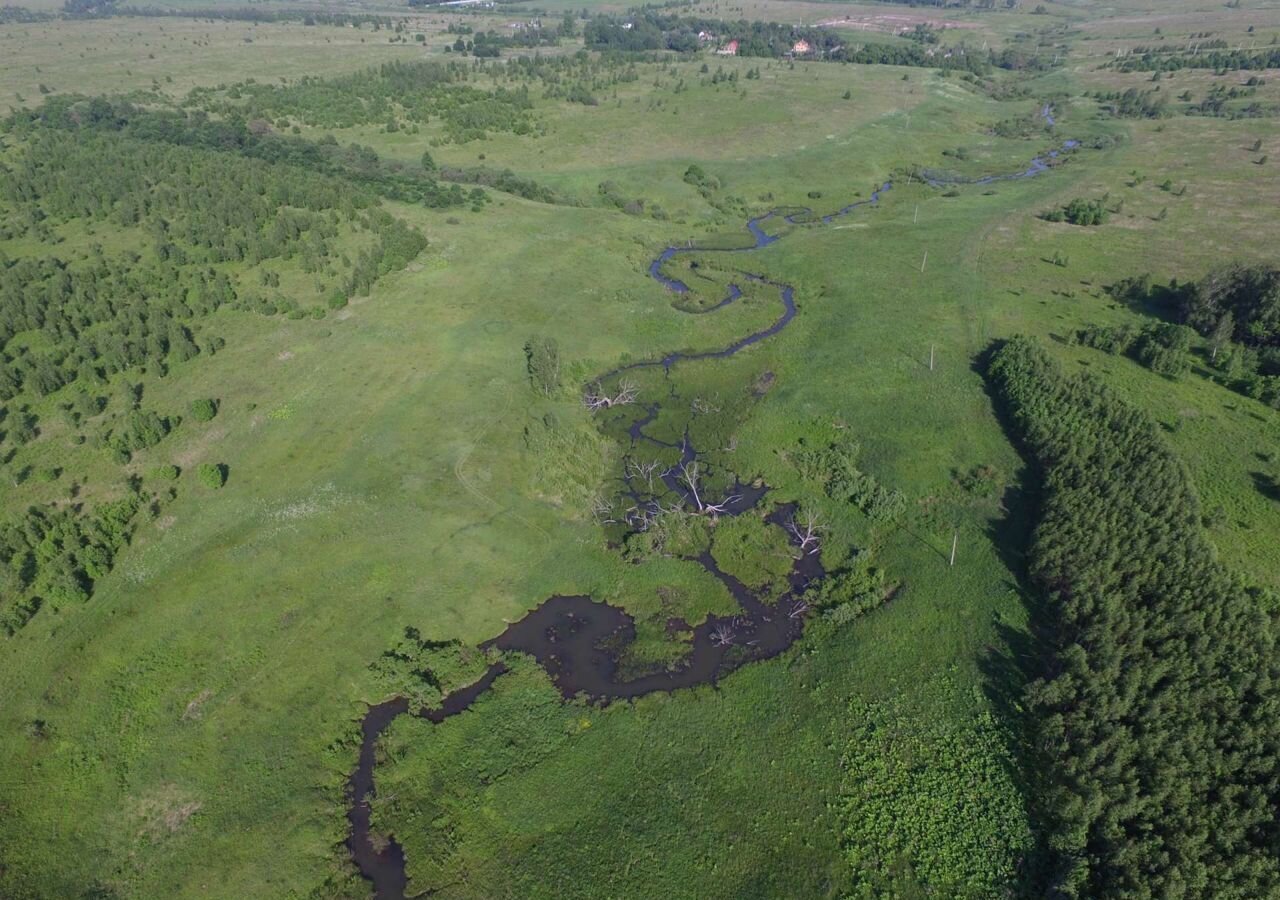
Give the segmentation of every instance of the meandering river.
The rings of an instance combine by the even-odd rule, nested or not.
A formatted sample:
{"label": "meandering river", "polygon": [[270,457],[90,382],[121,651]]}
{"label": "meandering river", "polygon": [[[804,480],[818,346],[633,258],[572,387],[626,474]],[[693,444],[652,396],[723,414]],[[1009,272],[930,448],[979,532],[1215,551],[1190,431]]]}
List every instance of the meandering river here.
{"label": "meandering river", "polygon": [[[819,554],[797,546],[785,593],[773,602],[759,596],[735,577],[722,571],[708,551],[692,559],[725,586],[740,608],[734,616],[712,616],[694,628],[688,652],[676,667],[628,679],[619,675],[619,650],[635,639],[634,621],[624,610],[581,596],[551,596],[483,647],[526,653],[536,659],[566,698],[583,696],[600,703],[711,683],[741,665],[779,655],[802,634],[804,625],[803,592],[824,574]],[[391,837],[379,846],[372,840],[369,799],[373,795],[377,740],[398,716],[409,713],[409,702],[401,696],[370,707],[362,720],[362,740],[358,763],[348,782],[350,834],[348,845],[355,865],[372,883],[378,900],[403,900],[407,884],[403,848]],[[684,246],[668,246],[649,264],[649,275],[674,293],[687,294],[690,286],[663,271],[675,256],[692,253],[747,253],[773,244],[782,238],[765,230],[771,221],[792,225],[827,224],[877,203],[894,185],[887,181],[866,198],[819,217],[809,209],[774,209],[744,223],[754,243],[744,248],[713,249]],[[601,375],[598,381],[609,382],[629,371],[657,367],[669,370],[682,362],[726,358],[779,333],[796,317],[793,286],[768,280],[764,275],[744,274],[744,279],[776,287],[783,311],[773,323],[718,349],[670,354],[622,366]],[[439,708],[423,710],[415,714],[436,724],[469,708],[508,669],[501,661],[493,663],[480,679],[447,695]],[[927,174],[923,180],[932,185],[980,184],[1035,176],[1050,170],[1061,151],[1055,149],[1033,159],[1025,170],[967,180]],[[768,489],[738,484],[717,508],[721,515],[737,515],[757,506]],[[649,404],[646,415],[628,429],[633,446],[645,442],[671,447],[646,435],[643,428],[657,416],[659,405]],[[785,530],[795,507],[780,504],[766,521]],[[726,297],[703,312],[718,310],[742,296],[741,285],[730,283]],[[665,486],[692,507],[689,492],[668,472]],[[699,455],[687,436],[680,446],[683,464],[696,461]],[[1047,104],[1041,114],[1052,124],[1051,110]],[[1079,143],[1067,140],[1062,151],[1073,150]]]}

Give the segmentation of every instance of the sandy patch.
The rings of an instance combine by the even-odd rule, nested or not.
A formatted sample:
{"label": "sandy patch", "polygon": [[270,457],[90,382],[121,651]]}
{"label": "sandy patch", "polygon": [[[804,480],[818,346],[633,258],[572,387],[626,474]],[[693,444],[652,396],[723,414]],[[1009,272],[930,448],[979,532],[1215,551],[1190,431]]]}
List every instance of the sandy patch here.
{"label": "sandy patch", "polygon": [[181,717],[183,721],[189,721],[201,718],[203,705],[213,696],[213,691],[209,689],[204,689],[188,703]]}
{"label": "sandy patch", "polygon": [[226,427],[211,428],[174,458],[175,463],[185,470],[189,468],[205,456],[210,446],[224,438],[227,433]]}
{"label": "sandy patch", "polygon": [[937,29],[973,29],[979,27],[975,24],[943,19],[920,13],[901,13],[899,14],[872,14],[848,15],[819,22],[817,27],[842,28],[852,28],[897,33],[911,31],[918,25],[925,25]]}

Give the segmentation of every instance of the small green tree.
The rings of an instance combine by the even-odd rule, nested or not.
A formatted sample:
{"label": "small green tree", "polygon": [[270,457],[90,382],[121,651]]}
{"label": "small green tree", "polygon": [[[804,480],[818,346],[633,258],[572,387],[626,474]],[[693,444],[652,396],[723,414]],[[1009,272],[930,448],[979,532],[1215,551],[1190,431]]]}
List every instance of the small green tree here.
{"label": "small green tree", "polygon": [[220,488],[225,484],[227,477],[227,468],[224,464],[202,463],[197,467],[197,477],[201,484],[210,489],[215,490]]}
{"label": "small green tree", "polygon": [[189,406],[190,414],[195,421],[202,422],[206,422],[212,420],[217,414],[217,405],[216,401],[210,398],[201,398],[191,402]]}
{"label": "small green tree", "polygon": [[1211,352],[1211,360],[1216,361],[1219,352],[1229,344],[1234,334],[1235,322],[1232,312],[1227,311],[1220,318],[1208,338],[1208,345]]}
{"label": "small green tree", "polygon": [[557,344],[553,337],[535,336],[527,341],[524,347],[528,374],[533,387],[548,396],[553,395],[560,385],[560,361]]}

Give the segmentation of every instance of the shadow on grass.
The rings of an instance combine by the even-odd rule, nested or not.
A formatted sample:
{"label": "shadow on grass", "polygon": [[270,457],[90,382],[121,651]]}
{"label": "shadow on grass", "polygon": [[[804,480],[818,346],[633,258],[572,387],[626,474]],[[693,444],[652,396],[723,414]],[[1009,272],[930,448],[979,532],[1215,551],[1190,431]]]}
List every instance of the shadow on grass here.
{"label": "shadow on grass", "polygon": [[1256,489],[1265,497],[1274,501],[1280,502],[1280,479],[1266,473],[1259,471],[1255,471],[1250,473]]}

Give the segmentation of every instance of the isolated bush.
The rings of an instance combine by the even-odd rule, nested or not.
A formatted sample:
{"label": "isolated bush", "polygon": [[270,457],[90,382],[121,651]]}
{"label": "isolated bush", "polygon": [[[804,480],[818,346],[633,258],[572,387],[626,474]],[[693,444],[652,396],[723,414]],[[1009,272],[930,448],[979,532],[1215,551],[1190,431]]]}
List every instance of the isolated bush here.
{"label": "isolated bush", "polygon": [[210,489],[219,489],[224,485],[227,477],[227,467],[223,464],[201,463],[197,469],[197,477],[201,484]]}
{"label": "isolated bush", "polygon": [[215,400],[208,398],[201,398],[191,402],[189,408],[190,413],[193,419],[199,422],[206,422],[211,420],[217,415],[217,404]]}

